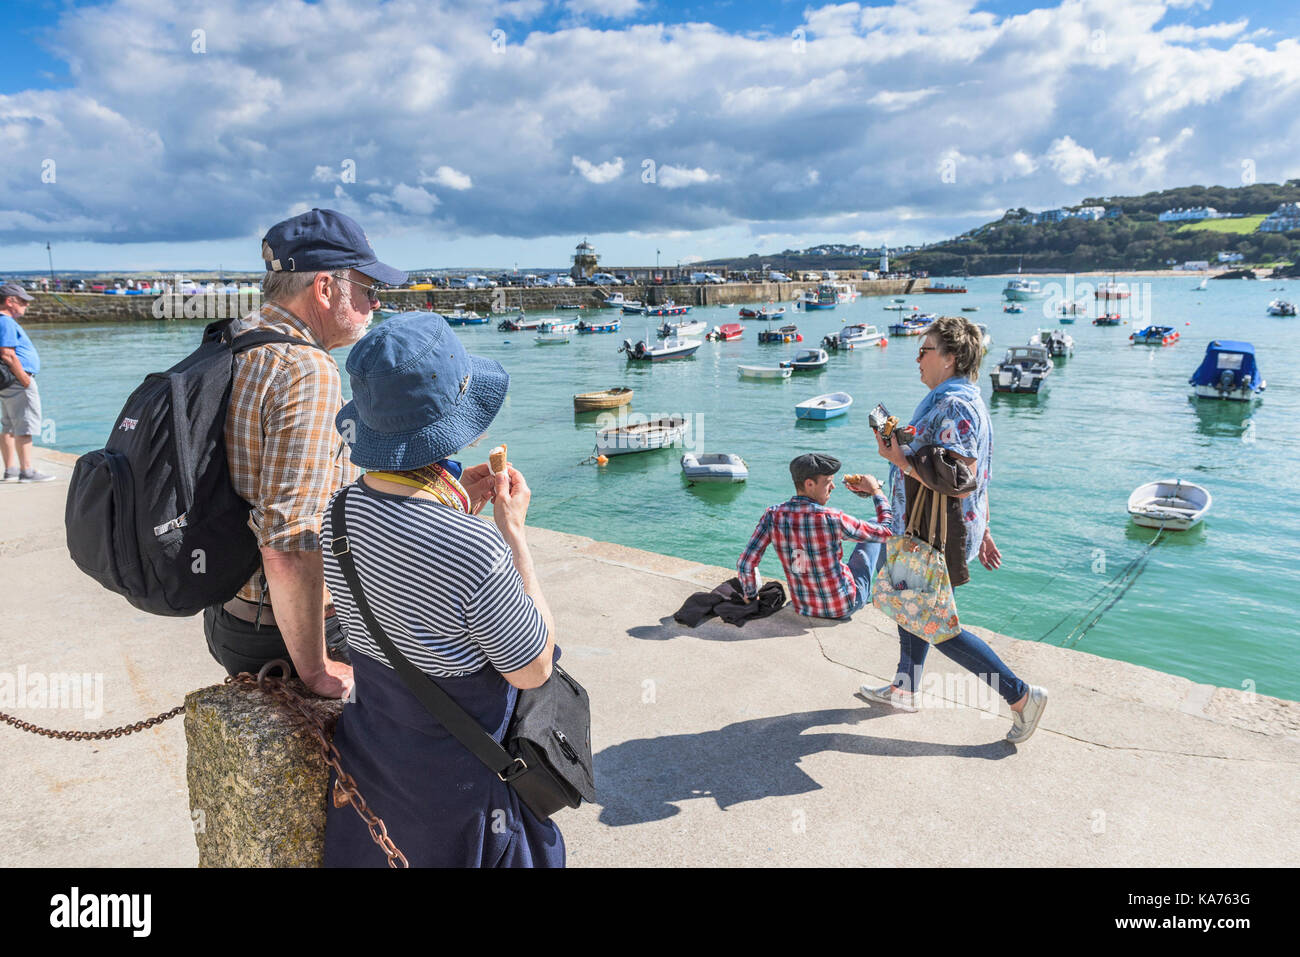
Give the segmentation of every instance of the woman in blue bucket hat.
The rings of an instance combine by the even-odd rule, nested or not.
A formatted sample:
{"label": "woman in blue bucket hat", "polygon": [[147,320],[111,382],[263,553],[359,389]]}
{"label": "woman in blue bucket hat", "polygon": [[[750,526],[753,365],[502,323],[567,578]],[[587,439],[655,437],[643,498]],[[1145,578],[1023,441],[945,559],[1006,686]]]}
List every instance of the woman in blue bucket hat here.
{"label": "woman in blue bucket hat", "polygon": [[[369,612],[396,649],[453,698],[484,729],[500,741],[511,718],[519,689],[538,687],[549,677],[554,657],[554,622],[538,584],[524,534],[530,491],[522,475],[511,466],[494,475],[487,464],[463,467],[450,457],[481,439],[504,401],[510,377],[497,361],[470,355],[441,316],[410,312],[390,319],[357,342],[346,363],[354,398],[339,411],[335,422],[365,476],[335,493],[323,516],[321,537],[326,580],[351,647],[356,697],[345,705],[334,737],[341,763],[370,809],[384,822],[387,835],[412,866],[564,867],[565,843],[554,823],[538,819],[501,780],[446,730],[409,690],[370,631],[340,564],[340,555],[350,555]],[[331,774],[325,845],[325,866],[384,866],[389,862]],[[335,540],[332,513],[340,496],[347,533]],[[491,500],[494,523],[475,516]]]}

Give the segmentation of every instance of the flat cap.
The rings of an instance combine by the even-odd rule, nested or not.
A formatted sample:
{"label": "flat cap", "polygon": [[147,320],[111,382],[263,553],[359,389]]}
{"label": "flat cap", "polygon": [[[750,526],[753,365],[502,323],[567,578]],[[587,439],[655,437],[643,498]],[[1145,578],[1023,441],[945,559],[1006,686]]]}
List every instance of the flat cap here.
{"label": "flat cap", "polygon": [[841,461],[825,453],[804,453],[792,460],[789,467],[792,478],[797,486],[801,486],[804,481],[822,476],[835,474],[841,468]]}

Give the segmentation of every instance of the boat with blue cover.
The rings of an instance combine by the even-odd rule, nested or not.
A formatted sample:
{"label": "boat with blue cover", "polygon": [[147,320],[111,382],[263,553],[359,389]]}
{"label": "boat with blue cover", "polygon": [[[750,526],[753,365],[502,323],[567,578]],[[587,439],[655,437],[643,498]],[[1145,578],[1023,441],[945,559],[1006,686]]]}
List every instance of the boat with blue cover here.
{"label": "boat with blue cover", "polygon": [[782,343],[803,341],[796,325],[786,325],[775,330],[769,329],[759,330],[758,337],[759,343]]}
{"label": "boat with blue cover", "polygon": [[1174,327],[1163,325],[1152,325],[1131,334],[1129,339],[1135,344],[1143,344],[1163,346],[1170,345],[1178,341],[1180,334]]}
{"label": "boat with blue cover", "polygon": [[1196,397],[1250,402],[1260,397],[1267,385],[1257,364],[1254,345],[1248,342],[1232,340],[1213,340],[1208,345],[1202,363],[1188,380]]}

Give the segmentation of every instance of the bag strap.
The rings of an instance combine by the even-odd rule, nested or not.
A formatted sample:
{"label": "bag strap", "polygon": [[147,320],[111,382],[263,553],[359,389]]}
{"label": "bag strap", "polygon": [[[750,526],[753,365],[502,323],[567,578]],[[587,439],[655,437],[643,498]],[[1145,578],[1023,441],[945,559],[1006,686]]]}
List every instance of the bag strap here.
{"label": "bag strap", "polygon": [[[349,587],[353,599],[370,635],[382,649],[398,675],[423,706],[464,746],[503,781],[508,783],[528,767],[522,760],[512,756],[459,705],[426,674],[400,652],[376,619],[363,591],[354,560],[346,526],[345,505],[351,486],[347,486],[335,497],[331,510],[332,539],[330,552],[337,560]],[[517,762],[518,770],[511,769]]]}
{"label": "bag strap", "polygon": [[919,518],[923,505],[928,487],[918,481],[918,490],[915,501],[908,506],[906,502],[908,517],[905,534],[911,536],[918,532],[920,523]]}
{"label": "bag strap", "polygon": [[307,346],[327,352],[324,348],[316,343],[302,338],[268,330],[260,330],[243,334],[231,340],[230,347],[232,354],[237,354],[262,345],[273,343],[286,343]]}

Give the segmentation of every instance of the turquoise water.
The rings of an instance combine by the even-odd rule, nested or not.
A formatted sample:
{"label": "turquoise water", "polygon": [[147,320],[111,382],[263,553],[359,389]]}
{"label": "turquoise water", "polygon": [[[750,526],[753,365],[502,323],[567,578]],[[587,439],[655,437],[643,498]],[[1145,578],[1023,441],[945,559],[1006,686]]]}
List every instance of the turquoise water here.
{"label": "turquoise water", "polygon": [[[958,591],[963,620],[1024,639],[1041,640],[1219,685],[1300,700],[1300,572],[1296,562],[1300,517],[1295,501],[1300,465],[1300,344],[1297,320],[1268,317],[1264,308],[1274,297],[1300,301],[1300,283],[1220,281],[1199,292],[1190,278],[1153,278],[1142,302],[1152,320],[1178,326],[1183,341],[1167,349],[1129,345],[1131,326],[1095,328],[1084,317],[1068,329],[1078,343],[1074,358],[1060,362],[1039,397],[991,396],[987,372],[1004,348],[1051,324],[1036,303],[1019,316],[1000,312],[1001,279],[969,279],[967,296],[912,296],[907,303],[956,315],[962,304],[981,307],[971,318],[989,325],[995,341],[980,381],[996,430],[990,523],[1005,560],[997,573],[974,567],[972,583]],[[741,342],[705,343],[693,359],[630,367],[616,350],[624,337],[641,339],[650,323],[626,317],[621,334],[575,337],[568,346],[537,347],[530,333],[498,333],[493,326],[457,330],[473,351],[500,360],[512,375],[510,395],[481,450],[504,440],[534,491],[531,524],[731,567],[764,508],[791,495],[787,463],[797,453],[820,449],[842,458],[846,470],[886,474],[867,427],[867,411],[877,402],[906,417],[925,393],[915,365],[917,338],[832,356],[828,371],[784,381],[740,381],[737,363],[772,364],[852,320],[884,327],[899,314],[882,310],[888,299],[866,298],[832,311],[786,314],[806,335],[802,345],[757,345],[758,323],[748,322]],[[102,445],[122,400],[143,375],[183,356],[196,342],[200,323],[28,327],[42,355],[41,391],[55,447],[76,453]],[[633,414],[688,413],[698,450],[738,452],[750,466],[750,481],[735,487],[688,487],[679,475],[679,452],[669,450],[614,458],[604,467],[581,463],[592,451],[598,415],[574,415],[571,394],[620,385],[634,388]],[[1210,488],[1214,508],[1198,530],[1163,536],[1126,592],[1106,608],[1128,578],[1107,585],[1141,555],[1156,532],[1133,527],[1124,509],[1130,491],[1143,482],[1174,475]],[[1213,337],[1254,341],[1269,389],[1254,409],[1189,399],[1186,382]],[[825,423],[796,422],[792,407],[804,398],[835,390],[849,391],[856,401],[848,416]],[[735,309],[704,308],[691,314],[713,324],[735,320]],[[866,516],[865,502],[839,489],[830,503]],[[780,565],[768,555],[762,571],[779,578]]]}

